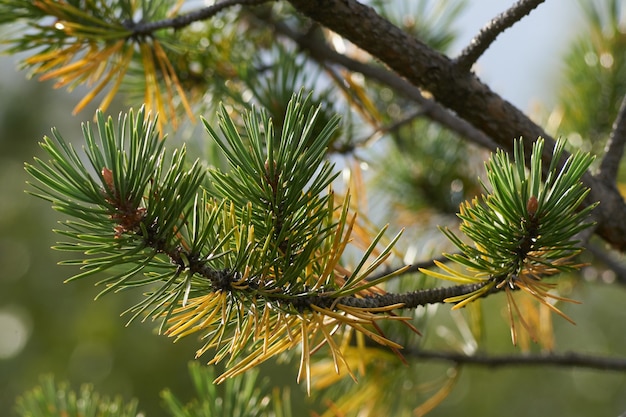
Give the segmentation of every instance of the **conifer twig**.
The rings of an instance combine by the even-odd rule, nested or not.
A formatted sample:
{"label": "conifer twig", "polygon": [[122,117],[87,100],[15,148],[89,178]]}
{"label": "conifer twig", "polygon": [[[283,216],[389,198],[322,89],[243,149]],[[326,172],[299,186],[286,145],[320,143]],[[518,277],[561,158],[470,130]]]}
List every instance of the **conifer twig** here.
{"label": "conifer twig", "polygon": [[605,148],[604,155],[600,165],[599,175],[600,179],[611,185],[615,183],[619,167],[624,151],[624,147],[626,143],[626,96],[624,96],[617,116],[613,124],[609,138]]}
{"label": "conifer twig", "polygon": [[469,45],[462,51],[460,55],[456,58],[455,63],[458,69],[464,72],[470,70],[472,66],[478,59],[489,47],[501,33],[519,21],[546,0],[520,0],[504,12],[500,14],[487,23],[471,41]]}
{"label": "conifer twig", "polygon": [[185,14],[179,15],[174,17],[152,22],[131,22],[129,25],[133,36],[142,36],[149,35],[158,30],[168,28],[175,29],[179,29],[198,21],[209,19],[221,11],[227,8],[239,5],[258,5],[272,0],[225,0],[223,1]]}

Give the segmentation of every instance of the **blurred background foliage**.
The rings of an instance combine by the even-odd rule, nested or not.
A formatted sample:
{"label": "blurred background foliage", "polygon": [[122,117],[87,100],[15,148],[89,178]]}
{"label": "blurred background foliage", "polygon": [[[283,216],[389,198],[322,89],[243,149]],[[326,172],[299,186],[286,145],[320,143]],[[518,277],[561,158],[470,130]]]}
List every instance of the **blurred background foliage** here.
{"label": "blurred background foliage", "polygon": [[[102,395],[139,399],[139,409],[148,416],[159,416],[176,405],[168,394],[159,395],[166,387],[184,404],[196,396],[187,366],[197,344],[193,338],[176,343],[155,334],[152,324],[134,323],[127,327],[120,313],[136,302],[141,295],[127,292],[92,301],[98,291],[90,281],[62,284],[72,272],[56,265],[63,255],[48,249],[58,240],[52,232],[59,217],[46,203],[25,195],[23,162],[43,155],[36,142],[54,126],[80,146],[80,124],[96,111],[94,102],[77,116],[71,116],[73,106],[89,91],[79,87],[71,95],[52,89],[52,82],[23,81],[23,73],[14,73],[14,61],[5,57],[0,63],[0,281],[0,411],[10,416],[17,396],[36,384],[40,374],[51,373],[75,387],[91,382]],[[343,128],[334,143],[331,158],[347,171],[346,180],[357,187],[356,199],[374,223],[408,228],[399,246],[397,261],[412,262],[431,258],[452,247],[436,230],[436,225],[455,227],[458,204],[480,192],[477,176],[482,173],[486,153],[423,118],[419,108],[393,92],[332,67],[309,61],[288,42],[275,43],[263,21],[269,12],[262,6],[252,15],[229,11],[180,31],[177,43],[169,43],[168,56],[196,113],[211,118],[220,99],[236,109],[261,104],[279,122],[292,91],[303,86],[316,92],[315,101],[325,104],[325,113],[338,112],[343,115]],[[423,349],[519,354],[521,349],[511,346],[503,296],[482,300],[480,307],[450,314],[450,306],[432,306],[412,312],[415,324],[424,334],[421,338],[399,325],[385,329],[386,335],[406,346],[407,366],[385,351],[370,348],[361,360],[368,372],[356,386],[348,377],[335,386],[333,377],[314,379],[314,397],[309,400],[295,383],[294,361],[270,362],[260,367],[260,378],[267,377],[275,387],[290,386],[293,415],[305,415],[309,409],[327,417],[360,407],[364,415],[418,415],[429,410],[428,399],[446,399],[428,415],[512,415],[616,416],[626,411],[626,375],[574,369],[506,367],[495,370],[469,366],[462,369],[445,363],[423,361],[411,357],[411,350]],[[600,152],[626,89],[626,20],[619,0],[581,1],[588,23],[565,53],[563,69],[546,67],[546,71],[562,71],[562,85],[556,86],[557,107],[543,116],[553,133],[569,137],[572,147]],[[587,253],[583,259],[593,264],[580,273],[562,279],[561,294],[584,302],[583,306],[565,305],[561,309],[578,323],[575,327],[557,318],[553,326],[556,349],[624,356],[626,343],[621,306],[625,293],[612,271]],[[449,51],[459,29],[454,23],[463,10],[464,0],[371,2],[391,20],[440,51]],[[142,68],[131,65],[119,96],[107,111],[112,114],[143,102],[145,86]],[[194,124],[184,123],[172,135],[174,144],[186,141],[195,153],[216,166],[221,163],[205,136]],[[416,274],[392,281],[388,291],[402,291],[435,285],[431,278]],[[294,24],[288,5],[280,4],[273,11]],[[321,375],[334,375],[328,362],[320,361],[314,364]],[[528,352],[541,352],[539,345],[521,343]],[[255,42],[241,42],[242,29]],[[187,42],[198,46],[189,50],[180,47]]]}

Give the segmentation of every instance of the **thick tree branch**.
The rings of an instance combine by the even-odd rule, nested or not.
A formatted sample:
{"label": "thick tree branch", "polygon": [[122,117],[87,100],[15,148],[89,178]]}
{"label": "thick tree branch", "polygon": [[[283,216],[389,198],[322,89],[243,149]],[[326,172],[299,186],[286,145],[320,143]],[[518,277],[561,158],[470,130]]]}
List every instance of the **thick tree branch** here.
{"label": "thick tree branch", "polygon": [[496,17],[483,27],[477,35],[472,39],[470,43],[454,61],[459,70],[464,71],[469,71],[473,65],[479,58],[490,46],[501,33],[518,22],[545,0],[520,0],[507,10]]}
{"label": "thick tree branch", "polygon": [[620,163],[623,156],[626,139],[626,95],[622,101],[618,115],[613,124],[611,133],[605,148],[605,152],[600,167],[598,177],[608,184],[614,184],[616,180]]}
{"label": "thick tree branch", "polygon": [[[334,31],[380,60],[413,85],[429,91],[439,103],[451,110],[491,138],[505,150],[512,151],[513,139],[521,136],[532,142],[540,137],[545,137],[544,164],[549,162],[555,140],[518,109],[495,93],[472,73],[460,70],[450,58],[435,51],[378,15],[373,9],[354,0],[290,0],[291,4],[305,15]],[[597,233],[619,250],[626,251],[626,205],[616,189],[587,173],[582,180],[591,190],[587,205],[600,200],[600,206],[595,210],[598,221]]]}
{"label": "thick tree branch", "polygon": [[488,355],[482,354],[472,355],[468,355],[452,352],[429,351],[410,349],[411,348],[402,350],[402,355],[420,359],[445,361],[465,365],[476,365],[494,368],[517,366],[541,366],[564,367],[571,367],[621,372],[626,371],[626,358],[597,356],[571,352],[562,354],[552,353],[533,355]]}

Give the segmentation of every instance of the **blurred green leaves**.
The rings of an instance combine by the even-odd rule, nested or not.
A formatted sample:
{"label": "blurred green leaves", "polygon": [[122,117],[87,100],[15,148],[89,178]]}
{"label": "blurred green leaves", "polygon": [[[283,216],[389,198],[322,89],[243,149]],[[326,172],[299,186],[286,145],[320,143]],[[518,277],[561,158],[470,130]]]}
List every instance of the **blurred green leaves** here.
{"label": "blurred green leaves", "polygon": [[[184,404],[169,388],[161,391],[162,405],[168,416],[178,417],[259,416],[292,417],[291,395],[286,387],[282,392],[277,388],[272,389],[267,378],[260,378],[257,369],[239,377],[229,380],[221,387],[216,386],[214,369],[195,362],[189,362],[189,372],[195,391],[193,399]],[[15,409],[20,417],[137,417],[143,415],[136,400],[125,401],[119,397],[112,399],[95,391],[93,385],[83,384],[78,392],[73,391],[66,382],[56,382],[52,375],[41,376],[39,384],[19,397],[16,401]]]}
{"label": "blurred green leaves", "polygon": [[42,376],[40,380],[40,385],[27,392],[17,399],[16,410],[19,416],[24,417],[138,417],[138,407],[136,399],[125,403],[120,397],[112,399],[106,396],[102,396],[93,390],[93,386],[87,384],[82,386],[78,393],[69,388],[68,383],[57,383],[52,376]]}

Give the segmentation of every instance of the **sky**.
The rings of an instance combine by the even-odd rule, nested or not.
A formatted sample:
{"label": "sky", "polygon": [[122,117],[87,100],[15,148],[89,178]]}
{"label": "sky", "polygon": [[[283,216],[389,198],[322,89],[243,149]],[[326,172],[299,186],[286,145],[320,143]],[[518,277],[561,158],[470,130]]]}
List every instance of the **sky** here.
{"label": "sky", "polygon": [[[576,29],[580,27],[583,18],[577,0],[547,0],[514,26],[502,33],[479,60],[476,70],[480,78],[499,94],[522,110],[527,111],[539,102],[549,106],[554,103],[553,93],[558,79],[562,60],[568,44],[576,35]],[[459,53],[479,31],[482,26],[515,3],[515,0],[468,0],[469,5],[459,20],[460,37],[453,50],[453,55]]]}

